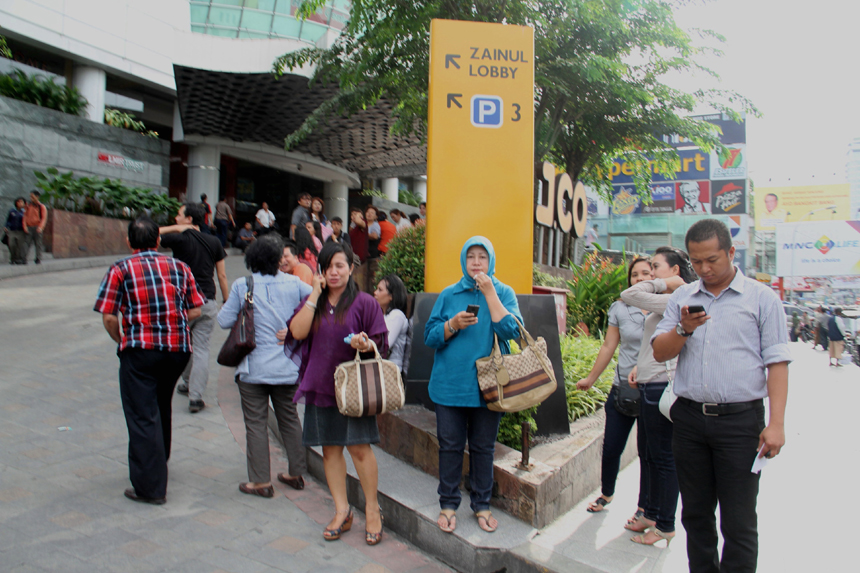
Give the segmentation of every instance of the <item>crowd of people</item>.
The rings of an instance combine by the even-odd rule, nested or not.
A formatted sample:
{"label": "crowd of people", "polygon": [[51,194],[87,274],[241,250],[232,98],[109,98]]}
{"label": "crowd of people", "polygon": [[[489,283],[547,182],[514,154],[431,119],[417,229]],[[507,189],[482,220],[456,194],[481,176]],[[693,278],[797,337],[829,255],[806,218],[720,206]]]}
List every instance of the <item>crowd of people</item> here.
{"label": "crowd of people", "polygon": [[[200,411],[208,373],[209,338],[215,321],[226,330],[238,320],[244,300],[254,302],[256,347],[234,371],[246,427],[248,481],[239,485],[240,492],[271,499],[275,493],[270,467],[267,422],[270,401],[288,457],[288,471],[275,479],[295,489],[305,488],[306,447],[322,446],[325,475],[336,512],[323,531],[324,540],[335,541],[352,528],[354,516],[347,497],[345,449],[353,460],[364,495],[367,545],[381,542],[384,523],[377,496],[378,468],[371,445],[380,440],[375,416],[347,417],[338,410],[334,388],[334,368],[359,354],[380,352],[406,373],[412,334],[405,286],[395,274],[380,279],[372,296],[360,290],[353,279],[357,258],[350,244],[366,235],[368,253],[380,250],[389,231],[375,206],[350,212],[354,226],[349,234],[325,219],[323,204],[308,196],[298,202],[308,214],[294,213],[290,240],[272,231],[247,243],[244,262],[251,274],[227,287],[222,242],[201,232],[207,212],[197,203],[183,204],[172,225],[159,228],[145,216],[129,224],[128,245],[134,253],[111,266],[100,287],[95,310],[102,313],[105,329],[119,345],[121,397],[129,431],[129,500],[165,504],[174,387],[189,394],[191,412]],[[749,471],[755,458],[777,456],[785,442],[784,417],[790,356],[782,306],[772,289],[744,276],[732,263],[734,252],[727,227],[709,218],[696,223],[687,231],[684,250],[667,246],[629,263],[627,288],[609,310],[609,326],[592,370],[576,387],[588,390],[619,351],[613,386],[606,403],[601,494],[587,509],[595,514],[612,503],[622,453],[635,421],[640,459],[639,505],[625,526],[635,543],[650,545],[675,537],[675,514],[680,494],[691,571],[754,571],[757,556],[756,503],[760,476]],[[469,505],[482,531],[494,532],[499,525],[489,508],[493,487],[493,456],[501,415],[488,409],[478,390],[476,360],[490,354],[496,335],[505,354],[523,319],[513,290],[495,277],[496,257],[491,241],[477,235],[464,242],[460,255],[462,279],[440,292],[424,328],[424,343],[436,352],[427,390],[435,406],[439,447],[438,528],[449,533],[456,529],[465,446],[469,442]],[[715,509],[719,504],[724,543],[718,554]],[[764,398],[770,400],[770,419],[765,423]],[[173,257],[158,253],[158,246],[171,248]],[[300,422],[296,403],[304,403],[304,418]],[[216,281],[224,304],[218,311]],[[660,402],[675,397],[667,411]]]}
{"label": "crowd of people", "polygon": [[42,236],[48,220],[47,213],[47,208],[40,200],[40,191],[31,191],[28,202],[22,197],[17,198],[9,212],[4,227],[4,241],[7,245],[10,257],[9,263],[13,265],[27,265],[31,246],[35,252],[34,263],[38,265],[41,261],[42,245]]}
{"label": "crowd of people", "polygon": [[[210,337],[215,323],[227,330],[238,320],[244,300],[253,299],[255,346],[234,371],[246,427],[248,481],[238,484],[242,493],[269,498],[274,496],[270,467],[267,421],[270,401],[288,457],[288,472],[276,475],[279,481],[295,489],[303,489],[307,447],[323,446],[325,474],[335,505],[335,515],[323,532],[325,540],[334,541],[351,528],[353,516],[347,501],[345,447],[356,466],[364,492],[367,545],[375,545],[382,540],[382,518],[377,499],[377,466],[370,444],[380,441],[375,417],[351,418],[339,413],[334,394],[334,368],[340,363],[354,359],[354,351],[371,352],[375,348],[406,372],[413,325],[407,317],[407,291],[400,278],[392,274],[380,280],[373,296],[359,291],[351,276],[356,265],[349,242],[337,240],[342,230],[334,228],[323,246],[312,241],[323,233],[318,219],[294,227],[296,241],[287,240],[270,232],[248,243],[243,257],[251,276],[239,278],[228,288],[224,266],[225,252],[218,237],[202,231],[207,227],[206,212],[201,203],[182,204],[173,224],[159,228],[146,216],[129,224],[128,245],[134,254],[113,264],[102,282],[95,305],[111,338],[119,344],[121,395],[129,433],[129,469],[132,486],[124,492],[130,500],[154,504],[166,503],[173,391],[189,394],[189,411],[194,414],[205,408],[202,398],[208,379]],[[305,404],[304,421],[299,420],[296,403]],[[171,249],[173,257],[158,252],[159,246]],[[221,292],[221,308],[216,301],[216,281]],[[353,334],[348,345],[343,340]]]}

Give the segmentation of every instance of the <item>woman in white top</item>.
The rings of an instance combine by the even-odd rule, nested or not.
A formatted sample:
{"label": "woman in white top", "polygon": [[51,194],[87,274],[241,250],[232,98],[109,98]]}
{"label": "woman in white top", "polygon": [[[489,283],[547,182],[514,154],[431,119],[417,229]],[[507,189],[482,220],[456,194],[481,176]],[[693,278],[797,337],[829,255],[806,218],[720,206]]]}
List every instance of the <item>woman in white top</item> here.
{"label": "woman in white top", "polygon": [[404,283],[396,274],[391,274],[380,280],[374,293],[374,297],[381,306],[388,331],[388,346],[390,350],[388,358],[402,370],[404,369],[404,351],[407,345],[409,322],[405,314],[407,302],[407,293]]}
{"label": "woman in white top", "polygon": [[668,544],[675,535],[675,514],[679,493],[678,483],[672,450],[673,423],[659,412],[659,401],[675,369],[676,359],[662,363],[655,361],[650,340],[662,316],[672,292],[681,286],[697,279],[686,253],[673,247],[659,247],[652,259],[652,276],[656,278],[634,284],[621,294],[622,301],[631,306],[649,312],[644,323],[643,334],[636,367],[629,374],[628,383],[640,389],[640,436],[644,437],[644,458],[641,462],[641,471],[646,473],[647,494],[644,498],[643,514],[624,527],[643,534],[630,538],[634,543],[652,545],[664,538]]}

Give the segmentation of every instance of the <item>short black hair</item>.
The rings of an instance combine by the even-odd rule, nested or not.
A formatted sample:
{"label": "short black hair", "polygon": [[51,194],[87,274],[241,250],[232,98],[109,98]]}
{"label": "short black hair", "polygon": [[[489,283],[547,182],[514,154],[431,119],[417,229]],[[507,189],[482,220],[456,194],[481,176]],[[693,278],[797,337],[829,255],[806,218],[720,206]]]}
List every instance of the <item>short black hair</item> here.
{"label": "short black hair", "polygon": [[419,207],[422,206],[426,207],[426,202],[423,202],[423,201],[419,203]]}
{"label": "short black hair", "polygon": [[205,201],[208,197],[208,195],[204,193],[204,194],[201,195],[201,202]]}
{"label": "short black hair", "polygon": [[14,201],[13,205],[17,205],[18,201],[23,201],[26,205],[26,199],[23,197],[18,196]]}
{"label": "short black hair", "polygon": [[381,221],[387,221],[388,219],[388,217],[384,211],[380,210],[378,210],[378,220]]}
{"label": "short black hair", "polygon": [[35,195],[38,199],[41,195],[40,191],[36,190],[33,190],[29,193],[33,195]]}
{"label": "short black hair", "polygon": [[412,224],[414,225],[417,220],[421,218],[419,214],[416,214],[414,213],[409,215],[409,218]]}
{"label": "short black hair", "polygon": [[184,203],[185,210],[185,214],[187,217],[191,217],[193,226],[205,226],[205,213],[201,204],[199,203]]}
{"label": "short black hair", "polygon": [[299,201],[306,198],[312,198],[311,194],[307,192],[300,192],[297,199]]}
{"label": "short black hair", "polygon": [[283,255],[284,247],[283,241],[279,235],[270,233],[259,239],[251,243],[247,248],[245,254],[245,266],[253,273],[259,273],[263,275],[276,275],[279,270],[280,261]]}
{"label": "short black hair", "polygon": [[143,215],[128,224],[128,238],[131,248],[136,250],[153,249],[157,247],[159,235],[159,227],[149,216]]}
{"label": "short black hair", "polygon": [[406,313],[407,299],[407,291],[404,284],[398,275],[392,273],[380,279],[386,283],[386,288],[393,298],[388,308],[388,312],[394,309],[401,310],[404,314]]}
{"label": "short black hair", "polygon": [[350,214],[354,212],[364,213],[363,212],[363,211],[360,207],[356,206],[352,206],[354,207],[350,207],[349,212]]}
{"label": "short black hair", "polygon": [[341,218],[339,217],[334,217],[330,219],[330,222],[337,222],[341,224],[343,224],[343,222]]}
{"label": "short black hair", "polygon": [[298,248],[294,241],[289,240],[285,240],[284,239],[283,244],[284,249],[290,249],[291,254],[295,256],[298,256]]}
{"label": "short black hair", "polygon": [[726,225],[720,221],[715,219],[703,219],[693,224],[688,230],[685,237],[685,245],[688,252],[690,248],[690,243],[700,243],[717,237],[720,249],[728,253],[732,246],[732,242],[730,233]]}

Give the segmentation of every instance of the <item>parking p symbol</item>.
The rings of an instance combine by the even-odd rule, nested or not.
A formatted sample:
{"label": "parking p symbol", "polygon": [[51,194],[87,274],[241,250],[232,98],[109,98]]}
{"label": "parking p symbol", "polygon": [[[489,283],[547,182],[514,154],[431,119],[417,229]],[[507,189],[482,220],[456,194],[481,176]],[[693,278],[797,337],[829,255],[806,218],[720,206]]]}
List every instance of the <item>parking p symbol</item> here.
{"label": "parking p symbol", "polygon": [[496,96],[478,95],[474,95],[471,99],[471,124],[477,127],[484,127],[497,128],[502,126],[502,113],[503,103],[501,97]]}

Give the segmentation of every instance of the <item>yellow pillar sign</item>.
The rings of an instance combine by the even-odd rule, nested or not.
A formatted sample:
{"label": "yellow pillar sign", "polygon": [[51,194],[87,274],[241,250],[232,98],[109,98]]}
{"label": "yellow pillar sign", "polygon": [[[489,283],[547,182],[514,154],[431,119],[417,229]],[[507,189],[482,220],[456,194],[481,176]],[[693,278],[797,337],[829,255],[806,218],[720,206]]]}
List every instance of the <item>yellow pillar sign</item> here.
{"label": "yellow pillar sign", "polygon": [[496,276],[519,294],[531,294],[532,276],[534,186],[534,117],[534,50],[533,29],[529,27],[436,19],[431,22],[428,146],[428,219],[426,244],[425,291],[439,292],[462,276],[459,260],[461,246],[470,236],[483,235],[492,241],[496,254]]}

